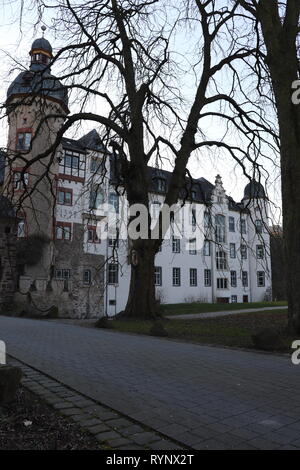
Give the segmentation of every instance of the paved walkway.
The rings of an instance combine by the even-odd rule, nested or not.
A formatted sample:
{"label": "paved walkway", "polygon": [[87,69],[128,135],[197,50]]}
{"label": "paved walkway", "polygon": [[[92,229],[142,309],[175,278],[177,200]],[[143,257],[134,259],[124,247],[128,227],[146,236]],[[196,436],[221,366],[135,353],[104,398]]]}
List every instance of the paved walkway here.
{"label": "paved walkway", "polygon": [[0,317],[0,339],[6,341],[8,353],[91,398],[118,411],[164,435],[194,449],[275,449],[300,448],[300,366],[294,366],[288,357],[203,346],[144,336],[129,335],[115,332],[85,328],[52,322],[4,317]]}
{"label": "paved walkway", "polygon": [[243,309],[212,312],[207,312],[191,314],[185,314],[173,315],[167,316],[167,318],[172,319],[198,319],[211,318],[231,315],[235,314],[248,313],[265,311],[274,310],[280,310],[289,308],[286,306],[280,306],[282,307],[275,307],[257,308]]}

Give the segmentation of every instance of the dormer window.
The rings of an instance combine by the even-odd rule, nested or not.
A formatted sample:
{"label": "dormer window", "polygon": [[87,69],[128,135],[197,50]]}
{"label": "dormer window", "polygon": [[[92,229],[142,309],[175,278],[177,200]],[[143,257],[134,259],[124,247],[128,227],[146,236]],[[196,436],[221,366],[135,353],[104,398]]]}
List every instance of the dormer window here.
{"label": "dormer window", "polygon": [[160,192],[166,192],[166,180],[162,178],[157,178],[157,190]]}

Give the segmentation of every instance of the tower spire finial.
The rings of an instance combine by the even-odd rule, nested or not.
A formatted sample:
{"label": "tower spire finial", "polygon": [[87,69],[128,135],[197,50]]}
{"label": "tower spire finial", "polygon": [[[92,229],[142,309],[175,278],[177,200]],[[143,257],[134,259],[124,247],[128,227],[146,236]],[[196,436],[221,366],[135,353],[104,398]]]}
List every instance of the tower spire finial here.
{"label": "tower spire finial", "polygon": [[47,28],[45,27],[47,26],[42,25],[41,27],[43,38],[44,36],[44,34]]}

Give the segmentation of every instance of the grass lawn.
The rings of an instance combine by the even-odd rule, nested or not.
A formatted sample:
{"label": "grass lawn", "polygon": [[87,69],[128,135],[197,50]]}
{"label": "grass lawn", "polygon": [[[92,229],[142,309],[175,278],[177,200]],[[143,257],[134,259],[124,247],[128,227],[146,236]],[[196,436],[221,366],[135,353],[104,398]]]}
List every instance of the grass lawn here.
{"label": "grass lawn", "polygon": [[[293,340],[300,338],[289,337],[285,334],[285,330],[287,319],[287,310],[277,310],[252,313],[247,313],[224,316],[225,317],[191,320],[177,320],[167,319],[163,320],[164,326],[168,333],[168,337],[205,344],[220,345],[235,347],[250,348],[254,347],[252,342],[251,335],[263,328],[268,327],[274,328],[280,332],[286,345],[286,352],[290,352],[290,346]],[[153,323],[149,321],[113,320],[111,323],[113,329],[124,332],[130,332],[140,334],[150,334],[150,329]]]}
{"label": "grass lawn", "polygon": [[201,313],[223,311],[230,310],[234,310],[256,308],[263,308],[283,306],[287,306],[287,301],[278,301],[276,302],[263,302],[241,303],[201,303],[199,302],[189,303],[171,304],[161,305],[161,309],[164,315],[177,315],[182,314]]}

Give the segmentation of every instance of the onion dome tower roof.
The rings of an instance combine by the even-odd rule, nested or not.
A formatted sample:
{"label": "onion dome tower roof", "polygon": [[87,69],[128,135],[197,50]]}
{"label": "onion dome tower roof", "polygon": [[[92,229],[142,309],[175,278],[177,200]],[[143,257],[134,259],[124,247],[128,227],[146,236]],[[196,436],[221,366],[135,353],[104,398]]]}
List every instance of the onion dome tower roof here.
{"label": "onion dome tower roof", "polygon": [[31,51],[30,49],[31,62],[29,70],[21,72],[10,85],[7,91],[7,105],[13,98],[17,97],[21,98],[27,95],[36,95],[45,97],[53,100],[59,102],[67,113],[69,112],[68,105],[68,95],[66,87],[55,77],[51,73],[50,66],[49,66],[52,56],[52,47],[48,40],[43,37],[35,40],[32,44]]}
{"label": "onion dome tower roof", "polygon": [[256,198],[266,199],[266,196],[264,188],[262,184],[253,179],[252,181],[245,186],[244,193],[244,198],[242,199],[251,199]]}

